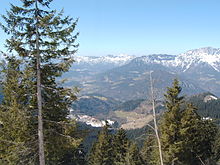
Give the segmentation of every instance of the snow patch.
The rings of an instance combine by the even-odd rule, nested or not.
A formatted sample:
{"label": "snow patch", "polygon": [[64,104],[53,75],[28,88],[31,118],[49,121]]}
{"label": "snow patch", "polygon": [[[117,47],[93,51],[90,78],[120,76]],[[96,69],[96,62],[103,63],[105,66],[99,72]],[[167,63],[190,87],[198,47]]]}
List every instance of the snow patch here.
{"label": "snow patch", "polygon": [[72,119],[75,119],[77,121],[82,122],[93,127],[104,127],[106,124],[106,121],[108,122],[107,123],[110,125],[112,125],[116,122],[111,120],[110,119],[106,120],[105,122],[105,120],[100,120],[93,117],[92,116],[84,115],[74,114],[73,112],[75,111],[72,109],[70,109],[70,115],[68,117]]}

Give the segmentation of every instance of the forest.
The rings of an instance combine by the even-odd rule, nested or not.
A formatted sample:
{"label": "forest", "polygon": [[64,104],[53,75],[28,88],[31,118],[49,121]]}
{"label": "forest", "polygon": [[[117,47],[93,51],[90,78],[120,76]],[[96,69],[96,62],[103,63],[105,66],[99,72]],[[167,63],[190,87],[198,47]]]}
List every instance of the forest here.
{"label": "forest", "polygon": [[[10,10],[3,16],[4,22],[0,24],[1,28],[9,37],[5,43],[8,52],[2,52],[4,58],[1,62],[1,89],[2,97],[0,107],[0,165],[98,165],[217,165],[220,160],[220,129],[219,125],[220,111],[220,100],[203,103],[196,97],[186,97],[181,94],[182,88],[178,79],[174,79],[172,85],[167,88],[164,94],[164,99],[165,111],[160,112],[156,112],[153,84],[151,84],[152,110],[153,121],[143,129],[128,131],[121,128],[114,128],[106,121],[105,127],[98,129],[85,127],[73,119],[69,118],[69,111],[80,92],[78,88],[67,88],[59,78],[74,65],[74,55],[77,52],[79,44],[77,39],[80,34],[75,30],[79,19],[74,19],[69,16],[65,16],[63,10],[59,12],[50,8],[53,0],[21,0],[21,6],[17,6],[12,4]],[[120,105],[126,107],[126,111],[130,111],[143,100],[132,101]],[[140,143],[136,135],[143,136],[144,140]]]}

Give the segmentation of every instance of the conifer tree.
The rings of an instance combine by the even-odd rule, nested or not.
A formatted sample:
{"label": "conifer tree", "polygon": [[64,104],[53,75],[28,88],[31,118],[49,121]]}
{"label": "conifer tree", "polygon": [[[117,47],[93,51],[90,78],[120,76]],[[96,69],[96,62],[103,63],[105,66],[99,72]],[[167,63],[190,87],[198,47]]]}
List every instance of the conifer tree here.
{"label": "conifer tree", "polygon": [[166,111],[163,115],[162,122],[161,120],[160,126],[161,138],[163,155],[164,157],[165,164],[171,164],[177,161],[178,161],[179,155],[181,152],[181,145],[180,130],[181,110],[181,104],[184,98],[179,96],[179,95],[181,91],[181,87],[179,86],[179,82],[176,78],[173,83],[173,86],[167,88],[167,92],[165,95],[165,99]]}
{"label": "conifer tree", "polygon": [[214,162],[212,157],[214,156],[213,149],[213,145],[215,141],[215,138],[217,130],[215,124],[210,120],[203,120],[196,112],[196,108],[191,104],[184,106],[182,101],[183,97],[178,97],[181,91],[181,87],[179,85],[177,80],[174,80],[173,87],[169,88],[165,96],[166,100],[166,106],[167,110],[164,114],[160,126],[162,144],[164,155],[166,165],[167,164],[192,164],[196,165],[205,164],[213,164]]}
{"label": "conifer tree", "polygon": [[[199,127],[200,116],[196,113],[196,109],[192,104],[188,104],[185,111],[183,113],[181,120],[181,129],[180,131],[182,139],[182,146],[183,154],[181,154],[180,162],[184,162],[187,164],[198,164],[198,162],[201,163],[197,157],[195,150],[196,145],[200,145],[196,142],[198,141],[198,137],[199,130],[198,125]],[[195,139],[196,137],[197,139]]]}
{"label": "conifer tree", "polygon": [[63,72],[68,71],[73,61],[72,56],[76,51],[78,45],[74,43],[79,33],[74,33],[75,28],[77,21],[74,21],[72,18],[63,16],[63,11],[58,13],[54,10],[51,10],[49,7],[52,0],[21,0],[22,6],[15,6],[11,4],[11,8],[3,18],[6,23],[5,25],[1,24],[2,29],[11,36],[6,42],[6,46],[10,52],[15,53],[22,58],[27,63],[23,64],[23,72],[25,76],[24,80],[31,82],[30,88],[24,88],[27,89],[25,96],[28,96],[27,102],[23,103],[28,107],[28,111],[31,115],[30,117],[34,122],[34,128],[31,135],[35,138],[38,134],[39,164],[44,165],[46,158],[48,164],[58,164],[64,160],[62,160],[67,150],[75,148],[80,142],[75,138],[76,124],[67,120],[68,109],[71,105],[72,101],[76,99],[75,95],[73,91],[62,87],[57,84],[56,78],[61,76]]}
{"label": "conifer tree", "polygon": [[126,160],[125,160],[127,152],[128,152],[129,145],[129,141],[127,137],[126,138],[126,133],[124,129],[119,129],[115,136],[114,135],[113,141],[114,157],[114,164],[117,165],[122,165],[126,164]]}
{"label": "conifer tree", "polygon": [[220,159],[220,131],[218,128],[218,131],[216,135],[214,144],[213,148],[213,152],[214,154],[212,158],[215,162],[218,162]]}
{"label": "conifer tree", "polygon": [[144,163],[140,154],[140,152],[136,144],[134,143],[130,143],[126,156],[126,163],[123,165],[143,165]]}
{"label": "conifer tree", "polygon": [[215,136],[217,131],[216,126],[210,121],[202,120],[201,118],[196,112],[197,109],[191,104],[188,104],[186,108],[183,112],[181,120],[181,130],[180,130],[182,141],[182,153],[180,159],[181,162],[187,164],[192,164],[199,165],[204,163],[206,165],[207,161],[211,161],[211,158],[213,154],[212,149],[215,140]]}
{"label": "conifer tree", "polygon": [[159,155],[158,149],[157,142],[154,136],[152,135],[148,135],[145,141],[141,151],[142,158],[144,162],[145,165],[151,165],[160,164]]}
{"label": "conifer tree", "polygon": [[30,136],[32,129],[28,109],[26,106],[24,106],[27,101],[26,92],[25,90],[26,86],[24,81],[22,72],[20,70],[20,66],[21,60],[18,60],[14,57],[7,57],[8,63],[3,65],[2,66],[2,73],[5,73],[4,79],[1,84],[3,88],[4,97],[3,101],[0,106],[0,119],[2,126],[0,129],[0,144],[1,148],[0,153],[0,160],[5,163],[1,164],[30,164],[34,162],[29,157],[33,157],[33,153],[37,153],[33,146],[34,145],[33,140],[34,138]]}
{"label": "conifer tree", "polygon": [[109,131],[109,126],[107,123],[106,126],[105,125],[100,133],[99,132],[98,138],[96,143],[94,143],[89,156],[89,164],[92,165],[113,165],[114,163],[114,159],[113,154],[114,156],[113,149],[112,140],[112,136]]}

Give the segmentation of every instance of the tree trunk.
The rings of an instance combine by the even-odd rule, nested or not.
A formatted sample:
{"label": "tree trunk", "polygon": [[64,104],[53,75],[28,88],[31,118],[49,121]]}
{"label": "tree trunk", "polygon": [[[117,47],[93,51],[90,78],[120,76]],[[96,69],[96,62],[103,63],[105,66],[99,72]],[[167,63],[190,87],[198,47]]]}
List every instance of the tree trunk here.
{"label": "tree trunk", "polygon": [[156,118],[155,105],[155,101],[153,87],[152,75],[151,74],[153,72],[150,72],[150,80],[151,89],[152,105],[153,114],[154,126],[154,130],[156,135],[158,146],[160,158],[160,164],[163,165],[163,159],[161,145],[160,139],[158,131],[157,121]]}
{"label": "tree trunk", "polygon": [[41,165],[45,165],[45,161],[44,146],[43,128],[42,108],[42,101],[41,84],[41,63],[40,52],[39,39],[38,22],[38,9],[37,0],[35,0],[35,4],[36,20],[36,59],[37,77],[37,97],[38,115],[38,136],[39,154],[39,164]]}

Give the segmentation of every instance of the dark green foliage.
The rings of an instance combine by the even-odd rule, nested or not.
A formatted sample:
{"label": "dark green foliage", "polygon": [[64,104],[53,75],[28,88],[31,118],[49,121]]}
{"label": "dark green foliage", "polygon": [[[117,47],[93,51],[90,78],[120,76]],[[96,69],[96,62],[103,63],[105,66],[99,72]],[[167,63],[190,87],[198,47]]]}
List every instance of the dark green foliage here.
{"label": "dark green foliage", "polygon": [[5,79],[2,83],[4,96],[4,99],[0,107],[0,120],[1,124],[0,131],[0,147],[1,145],[0,154],[0,160],[5,163],[1,164],[30,164],[34,162],[29,158],[37,156],[34,153],[36,152],[34,138],[30,136],[34,132],[32,129],[33,123],[31,122],[30,113],[28,110],[28,107],[24,106],[27,101],[28,101],[26,95],[25,90],[26,84],[20,71],[20,65],[21,61],[14,58],[16,57],[11,57],[13,58],[8,58],[8,65],[2,65],[3,70],[2,71],[5,75]]}
{"label": "dark green foliage", "polygon": [[158,147],[156,140],[156,138],[154,134],[154,132],[151,132],[147,137],[142,148],[141,153],[143,160],[144,161],[146,165],[151,165],[160,164],[159,156]]}
{"label": "dark green foliage", "polygon": [[218,133],[217,133],[215,141],[213,147],[213,153],[214,153],[213,157],[212,157],[214,161],[219,161],[220,159],[220,131],[218,128]]}
{"label": "dark green foliage", "polygon": [[[28,155],[28,159],[38,164],[37,155],[38,146],[37,143],[37,117],[38,111],[36,94],[37,74],[36,70],[37,58],[36,54],[40,53],[41,73],[41,82],[43,106],[43,115],[46,164],[62,164],[65,158],[69,157],[69,163],[74,162],[74,158],[75,150],[80,143],[80,136],[77,132],[75,121],[67,120],[67,116],[72,103],[76,98],[74,90],[62,87],[62,84],[58,84],[56,79],[69,69],[73,61],[72,55],[76,52],[77,44],[75,44],[78,34],[74,32],[77,21],[75,21],[70,17],[63,17],[63,11],[58,13],[54,10],[50,10],[49,6],[52,0],[21,0],[21,6],[17,6],[11,5],[11,8],[3,18],[5,21],[5,25],[1,24],[2,29],[11,37],[5,41],[9,52],[15,53],[19,57],[23,59],[21,63],[17,63],[12,68],[10,64],[10,57],[7,58],[8,62],[8,66],[4,75],[6,78],[3,83],[4,98],[1,110],[1,115],[6,115],[6,112],[10,110],[12,113],[8,117],[8,121],[16,120],[14,129],[12,125],[6,125],[7,121],[3,121],[3,126],[4,136],[13,133],[17,136],[10,139],[11,142],[19,143],[26,147],[29,141],[32,143],[30,152],[25,149],[20,149],[19,146],[14,146],[13,159],[9,157],[11,151],[7,150],[3,151],[6,156],[5,158],[13,164],[24,161],[23,155]],[[36,47],[36,42],[39,36],[39,49]],[[8,144],[4,143],[3,145],[6,149]],[[13,77],[11,80],[7,79],[8,76]],[[22,152],[22,157],[16,158]],[[13,131],[18,131],[16,135]],[[13,83],[15,85],[9,85]],[[18,133],[20,131],[24,132]],[[26,138],[31,140],[26,140]]]}
{"label": "dark green foliage", "polygon": [[123,165],[143,165],[144,163],[141,156],[138,148],[136,144],[134,143],[130,143],[128,150],[126,154],[126,163]]}
{"label": "dark green foliage", "polygon": [[122,165],[126,164],[126,158],[125,160],[126,156],[127,152],[128,152],[129,142],[128,138],[126,137],[126,133],[124,129],[119,129],[115,136],[114,135],[113,142],[114,158],[114,164],[117,165]]}
{"label": "dark green foliage", "polygon": [[115,110],[132,111],[140,105],[142,101],[143,103],[144,99],[138,99],[136,100],[132,100],[126,101],[122,103],[115,107]]}
{"label": "dark green foliage", "polygon": [[163,115],[160,125],[161,136],[163,156],[165,160],[164,164],[173,164],[171,163],[180,164],[193,164],[198,165],[200,164],[213,162],[212,156],[214,155],[213,148],[217,131],[216,125],[210,120],[204,120],[197,114],[197,110],[191,103],[186,106],[182,104],[185,103],[182,101],[183,97],[178,97],[181,91],[181,87],[179,85],[177,80],[174,80],[173,87],[169,88],[166,95],[165,94],[166,100],[166,105],[167,111]]}
{"label": "dark green foliage", "polygon": [[64,159],[63,157],[62,164],[65,165],[85,165],[87,164],[86,157],[86,153],[84,151],[84,146],[81,144],[78,148],[73,150],[69,150],[67,154],[66,152]]}
{"label": "dark green foliage", "polygon": [[109,127],[110,126],[105,126],[99,134],[98,137],[97,142],[95,142],[91,150],[89,157],[89,164],[94,165],[102,165],[106,164],[107,165],[142,165],[143,163],[139,150],[136,144],[135,144],[128,140],[126,136],[126,131],[122,129],[119,129],[116,134],[110,134]]}
{"label": "dark green foliage", "polygon": [[181,152],[180,130],[181,111],[180,107],[183,99],[184,98],[179,96],[180,92],[181,92],[181,88],[177,79],[175,79],[172,87],[168,87],[167,94],[165,94],[167,112],[164,112],[163,117],[160,124],[161,139],[162,147],[163,154],[165,162],[169,163],[177,161]]}
{"label": "dark green foliage", "polygon": [[115,100],[112,98],[102,96],[94,95],[92,96],[85,96],[81,98],[74,102],[74,103],[72,106],[73,109],[77,112],[81,114],[82,113],[88,115],[94,116],[107,115],[111,110],[115,109],[115,108],[120,102]]}
{"label": "dark green foliage", "polygon": [[97,141],[98,142],[94,143],[89,156],[89,164],[92,165],[109,165],[113,164],[114,160],[113,154],[114,155],[113,151],[112,140],[112,136],[109,132],[109,127],[110,126],[106,125],[99,134],[98,137]]}
{"label": "dark green foliage", "polygon": [[185,163],[186,164],[201,164],[201,160],[203,162],[209,161],[213,154],[212,148],[215,141],[215,140],[217,129],[213,122],[209,120],[202,120],[200,116],[196,113],[197,110],[193,105],[189,104],[184,112],[183,112],[181,120],[181,130],[180,130],[182,141],[182,147],[183,153],[181,156],[180,161]]}
{"label": "dark green foliage", "polygon": [[[219,119],[220,119],[220,99],[214,100],[215,99],[206,102],[204,101],[206,96],[213,96],[213,94],[209,93],[205,93],[203,94],[197,95],[190,97],[189,96],[188,102],[192,103],[192,104],[198,108],[198,114],[199,114],[204,117],[210,117],[214,119]],[[220,122],[219,120],[215,121],[219,123]]]}

